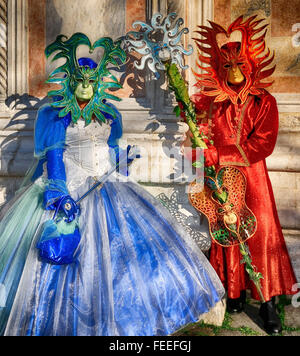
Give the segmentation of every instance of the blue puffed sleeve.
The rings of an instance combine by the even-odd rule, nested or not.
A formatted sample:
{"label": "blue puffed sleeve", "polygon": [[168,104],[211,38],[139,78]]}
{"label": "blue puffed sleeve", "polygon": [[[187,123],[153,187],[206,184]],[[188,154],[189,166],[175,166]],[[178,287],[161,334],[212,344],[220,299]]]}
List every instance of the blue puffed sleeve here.
{"label": "blue puffed sleeve", "polygon": [[46,209],[55,209],[56,203],[63,197],[69,194],[66,185],[66,177],[65,168],[63,160],[63,153],[65,148],[66,130],[67,127],[71,121],[71,115],[68,115],[63,118],[58,117],[58,110],[53,108],[49,105],[46,105],[39,110],[35,126],[34,136],[35,148],[35,155],[39,161],[35,172],[33,176],[33,181],[43,173],[43,163],[47,161],[47,168],[48,178],[44,195],[44,205]]}
{"label": "blue puffed sleeve", "polygon": [[35,123],[34,134],[35,157],[43,158],[46,156],[46,152],[52,149],[61,148],[62,150],[65,146],[66,132],[67,127],[71,121],[71,115],[69,114],[63,118],[58,117],[59,110],[55,109],[49,105],[44,105],[38,112],[37,118]]}
{"label": "blue puffed sleeve", "polygon": [[59,148],[63,149],[65,147],[65,143],[66,129],[71,121],[71,115],[69,114],[63,118],[58,118],[58,110],[53,108],[49,105],[46,105],[39,109],[35,123],[34,132],[34,155],[38,162],[35,165],[34,170],[30,178],[33,182],[43,174],[43,164],[46,162],[47,158],[46,156],[47,152],[53,149]]}

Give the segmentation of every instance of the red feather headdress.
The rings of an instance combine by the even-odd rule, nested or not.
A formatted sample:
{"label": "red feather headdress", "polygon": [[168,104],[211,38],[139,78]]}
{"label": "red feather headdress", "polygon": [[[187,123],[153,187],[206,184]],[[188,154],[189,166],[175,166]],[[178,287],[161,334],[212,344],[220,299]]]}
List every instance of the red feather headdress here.
{"label": "red feather headdress", "polygon": [[[198,26],[201,31],[194,31],[204,37],[194,39],[199,50],[208,56],[199,53],[199,60],[198,67],[206,72],[200,74],[193,72],[198,80],[196,85],[202,89],[202,93],[209,96],[215,96],[214,101],[218,102],[229,99],[236,104],[239,98],[244,104],[249,94],[258,95],[262,93],[263,89],[270,86],[272,82],[265,83],[261,81],[274,73],[275,66],[269,69],[264,69],[271,64],[274,58],[269,49],[265,53],[266,47],[265,41],[266,29],[260,36],[256,36],[267,27],[267,25],[257,26],[265,19],[256,20],[256,16],[252,16],[243,23],[243,16],[239,16],[229,27],[227,31],[221,26],[213,22],[209,21],[211,27],[203,26]],[[232,65],[238,65],[245,78],[245,80],[238,91],[228,84],[227,78],[228,74],[228,67]],[[220,48],[217,41],[217,35],[222,34],[229,38],[234,31],[240,31],[242,35],[242,42],[229,42]],[[200,65],[204,62],[207,66]]]}

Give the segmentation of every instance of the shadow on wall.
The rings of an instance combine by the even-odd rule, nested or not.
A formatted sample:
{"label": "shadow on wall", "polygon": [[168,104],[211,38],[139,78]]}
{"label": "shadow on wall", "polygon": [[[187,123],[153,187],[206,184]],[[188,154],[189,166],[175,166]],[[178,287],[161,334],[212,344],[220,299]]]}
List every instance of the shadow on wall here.
{"label": "shadow on wall", "polygon": [[117,67],[110,67],[111,72],[118,77],[121,85],[130,88],[130,98],[134,98],[138,104],[149,112],[149,116],[148,122],[145,128],[145,132],[152,134],[157,134],[161,142],[163,150],[168,158],[176,158],[176,163],[174,169],[174,173],[165,178],[175,183],[178,182],[182,183],[182,175],[184,162],[183,159],[179,159],[180,154],[176,154],[175,157],[170,157],[170,152],[174,151],[174,146],[177,146],[179,151],[181,141],[184,137],[179,138],[178,132],[182,132],[182,125],[179,118],[177,118],[173,112],[173,106],[177,105],[174,99],[174,95],[166,88],[166,80],[163,71],[159,79],[154,79],[154,76],[146,66],[141,71],[135,67],[135,62],[139,62],[138,55],[126,51],[127,57],[126,63]]}
{"label": "shadow on wall", "polygon": [[0,183],[1,199],[0,204],[11,199],[20,186],[25,174],[30,168],[34,162],[34,148],[33,137],[34,123],[38,109],[50,100],[47,97],[42,99],[31,96],[27,94],[20,95],[16,94],[7,98],[6,103],[7,107],[11,109],[13,114],[11,118],[2,129],[3,133],[0,143],[0,148],[1,152],[0,161],[1,166],[0,171]]}
{"label": "shadow on wall", "polygon": [[63,19],[59,14],[54,3],[53,4],[53,0],[46,0],[47,5],[46,6],[46,19],[51,19],[50,21],[46,21],[46,45],[48,45],[55,40],[57,36],[61,33],[62,23],[63,25]]}
{"label": "shadow on wall", "polygon": [[119,81],[123,87],[127,85],[131,89],[130,98],[136,98],[139,102],[139,98],[143,98],[145,95],[145,84],[146,70],[137,70],[134,65],[135,61],[138,61],[137,57],[133,54],[127,52],[127,59],[125,64],[119,68],[119,71],[116,67],[115,70],[119,72],[120,76]]}
{"label": "shadow on wall", "polygon": [[[186,186],[190,181],[183,181],[184,164],[184,160],[180,152],[180,148],[181,142],[178,140],[179,132],[182,132],[180,121],[173,113],[173,106],[177,105],[174,101],[173,95],[166,87],[166,78],[162,71],[159,79],[154,79],[154,75],[147,69],[139,70],[134,67],[134,62],[139,59],[135,56],[129,54],[126,68],[120,78],[121,84],[127,83],[130,87],[132,91],[132,95],[140,105],[149,111],[149,121],[144,130],[149,133],[150,138],[152,133],[157,135],[167,159],[171,158],[175,158],[175,164],[173,168],[173,172],[166,177],[171,182],[167,185],[172,187],[172,191],[170,196],[167,195],[158,188],[151,182],[145,183],[149,188],[150,192],[168,209],[171,214],[186,231],[187,236],[190,236],[204,253],[208,253],[211,245],[211,239],[209,235],[207,223],[198,211],[190,204],[186,190]],[[173,157],[169,155],[174,149],[175,145],[178,149],[178,153]],[[146,85],[150,93],[145,101],[145,92],[144,90]],[[147,78],[147,84],[143,78]],[[156,165],[151,165],[152,169]]]}
{"label": "shadow on wall", "polygon": [[[147,73],[148,78],[147,85],[152,92],[153,97],[146,101],[141,98],[137,97],[136,100],[142,107],[149,108],[150,106],[149,115],[149,123],[145,126],[145,131],[152,134],[157,134],[161,142],[163,151],[168,158],[174,158],[175,162],[174,171],[169,176],[164,177],[174,183],[188,183],[188,181],[184,181],[182,174],[184,171],[184,160],[180,153],[180,149],[181,143],[184,139],[184,135],[180,136],[179,132],[183,132],[181,120],[174,115],[173,109],[177,104],[174,99],[174,95],[167,89],[165,89],[167,83],[164,75],[162,72],[160,79],[156,80],[152,74]],[[178,153],[170,157],[170,152],[174,152],[174,148],[177,148]],[[130,84],[134,87],[139,85],[132,80]],[[139,71],[135,69],[135,73]]]}
{"label": "shadow on wall", "polygon": [[30,125],[30,120],[35,119],[36,112],[39,108],[45,104],[50,102],[49,97],[39,98],[30,95],[26,93],[21,95],[17,94],[11,96],[6,99],[5,103],[8,108],[16,109],[16,112],[10,121],[6,128],[21,124],[24,125],[24,130],[32,129]]}

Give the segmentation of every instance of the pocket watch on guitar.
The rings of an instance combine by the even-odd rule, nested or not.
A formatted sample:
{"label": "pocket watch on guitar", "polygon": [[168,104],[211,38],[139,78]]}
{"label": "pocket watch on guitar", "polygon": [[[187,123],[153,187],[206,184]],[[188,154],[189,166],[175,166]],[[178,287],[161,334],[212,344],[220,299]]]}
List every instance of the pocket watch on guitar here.
{"label": "pocket watch on guitar", "polygon": [[196,209],[205,215],[209,223],[209,229],[211,237],[219,244],[226,247],[240,244],[253,236],[256,230],[256,219],[254,214],[247,206],[245,201],[246,183],[246,179],[243,173],[238,169],[232,166],[220,167],[216,172],[214,177],[205,174],[204,181],[204,188],[200,190],[200,184],[195,181],[190,184],[188,193],[190,202]]}

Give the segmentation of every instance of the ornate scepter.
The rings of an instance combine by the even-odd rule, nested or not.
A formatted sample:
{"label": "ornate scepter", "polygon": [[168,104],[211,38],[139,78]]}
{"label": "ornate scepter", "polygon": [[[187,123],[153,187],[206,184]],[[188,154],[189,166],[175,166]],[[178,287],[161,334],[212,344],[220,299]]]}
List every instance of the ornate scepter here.
{"label": "ornate scepter", "polygon": [[[128,51],[134,51],[142,55],[140,63],[135,62],[136,69],[144,69],[145,65],[152,71],[157,80],[160,76],[159,70],[166,72],[170,90],[174,92],[177,101],[179,106],[175,107],[174,111],[178,117],[181,110],[185,112],[185,120],[192,134],[192,147],[206,149],[205,135],[198,131],[195,108],[190,99],[187,86],[178,68],[185,69],[189,67],[184,65],[183,55],[192,55],[193,49],[191,45],[186,50],[180,43],[182,35],[188,33],[188,28],[179,29],[184,22],[182,18],[178,18],[174,25],[173,22],[177,17],[176,13],[171,13],[164,18],[158,13],[152,16],[151,25],[138,21],[134,22],[132,26],[134,28],[140,27],[140,31],[131,31],[127,33],[125,41]],[[241,263],[245,263],[245,268],[256,288],[262,302],[265,302],[261,289],[260,279],[264,277],[253,265],[248,246],[245,241],[255,233],[256,229],[256,220],[253,214],[247,207],[243,209],[244,216],[239,216],[228,198],[230,195],[224,183],[226,182],[226,170],[232,170],[241,175],[240,179],[244,178],[241,172],[237,169],[233,167],[223,168],[216,171],[215,166],[210,167],[204,167],[205,175],[205,191],[201,196],[201,198],[208,200],[208,196],[215,200],[217,213],[223,217],[221,229],[219,221],[218,229],[214,232],[210,231],[216,242],[220,243],[224,246],[229,246],[235,244],[239,244],[242,257]],[[155,34],[159,33],[164,37],[160,40],[155,40]],[[203,164],[197,161],[193,163],[194,167],[200,168]]]}

